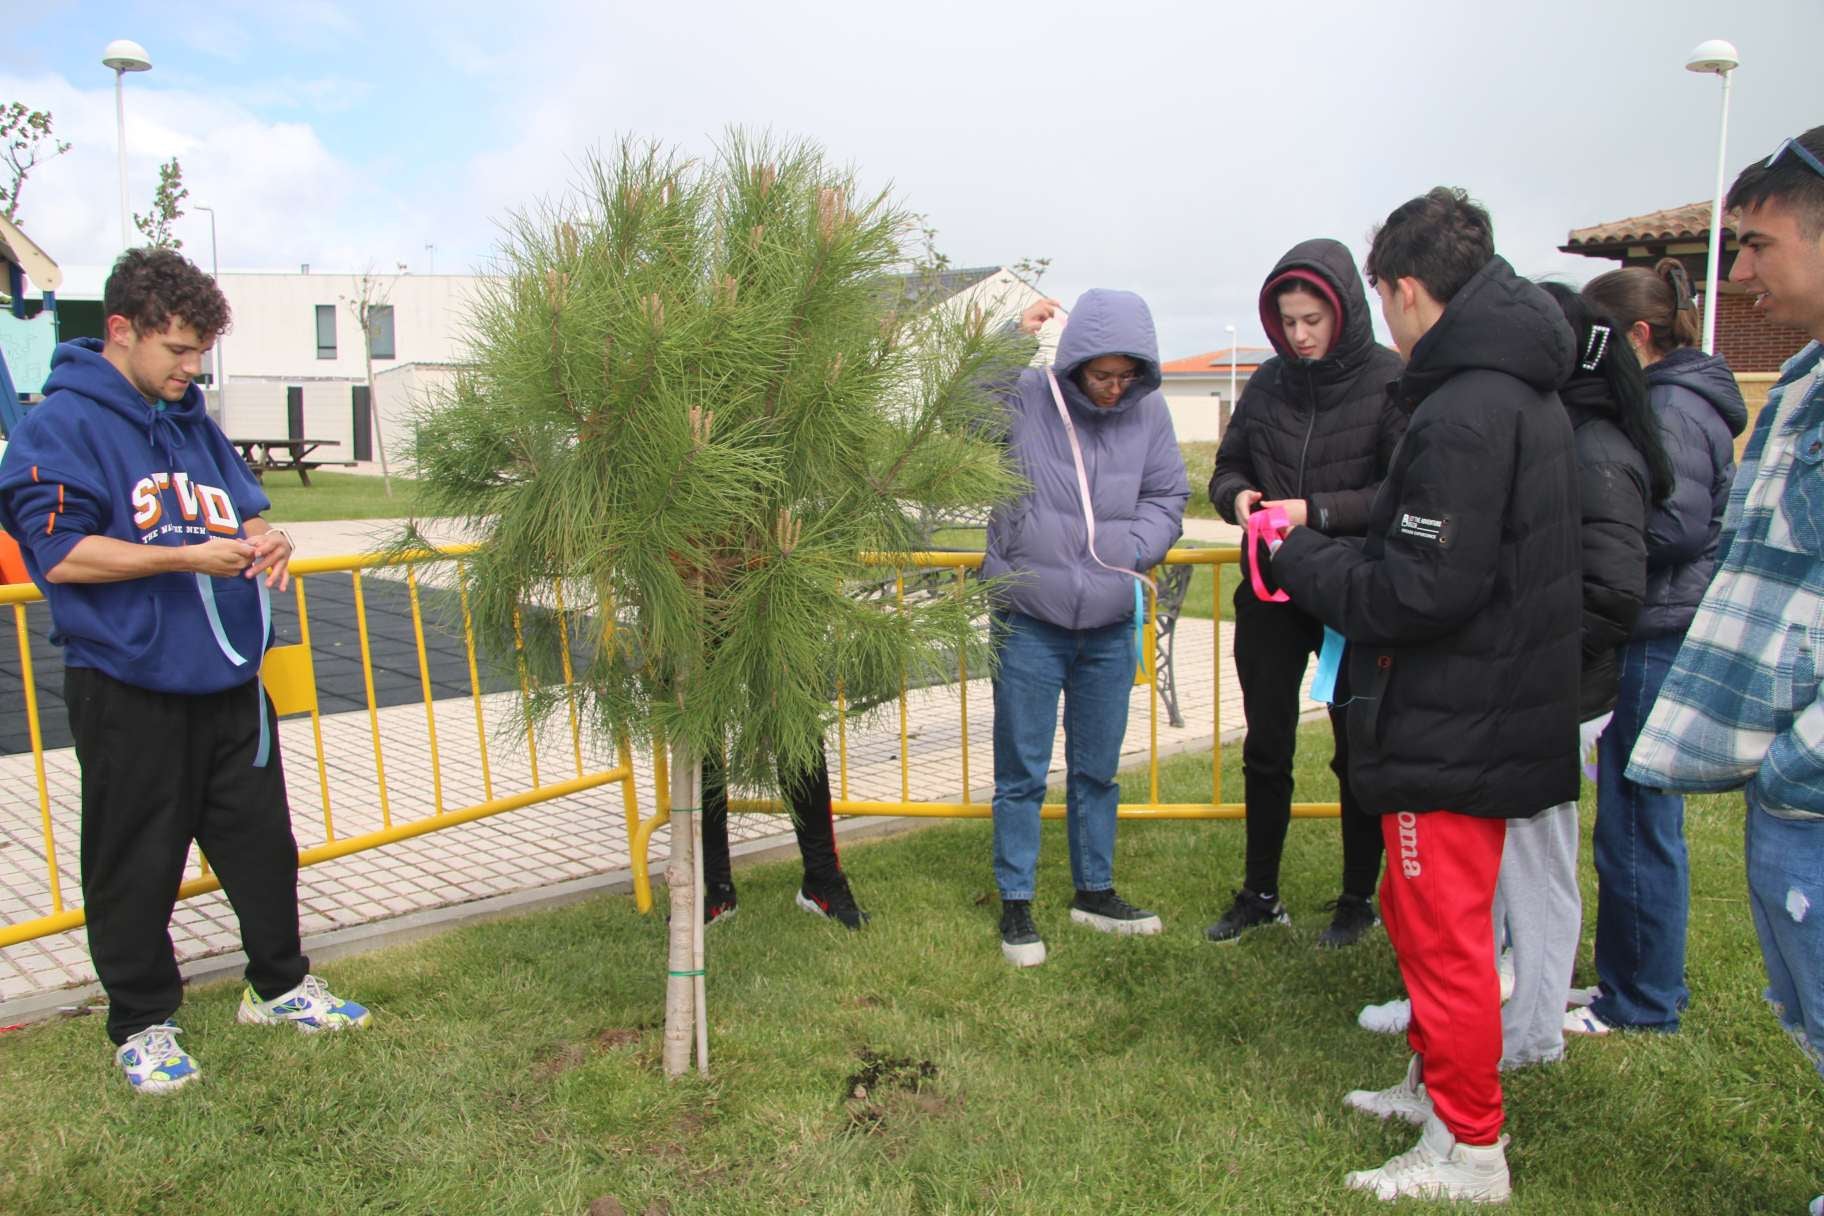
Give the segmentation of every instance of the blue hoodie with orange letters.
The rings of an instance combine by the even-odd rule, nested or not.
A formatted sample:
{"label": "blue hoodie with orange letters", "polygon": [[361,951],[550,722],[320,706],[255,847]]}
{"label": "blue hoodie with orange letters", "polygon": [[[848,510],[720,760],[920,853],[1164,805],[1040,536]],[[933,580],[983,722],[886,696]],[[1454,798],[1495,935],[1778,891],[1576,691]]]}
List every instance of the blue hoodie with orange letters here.
{"label": "blue hoodie with orange letters", "polygon": [[0,460],[0,525],[19,542],[30,577],[45,595],[53,616],[52,642],[64,647],[67,666],[93,668],[127,684],[163,693],[204,694],[235,687],[255,677],[271,634],[263,581],[170,572],[112,583],[48,583],[45,577],[86,536],[97,535],[134,543],[173,546],[196,544],[215,536],[244,537],[243,521],[270,509],[268,499],[224,434],[206,414],[202,390],[194,384],[178,402],[148,402],[104,356],[96,339],[78,339],[56,347],[44,401],[27,412]]}

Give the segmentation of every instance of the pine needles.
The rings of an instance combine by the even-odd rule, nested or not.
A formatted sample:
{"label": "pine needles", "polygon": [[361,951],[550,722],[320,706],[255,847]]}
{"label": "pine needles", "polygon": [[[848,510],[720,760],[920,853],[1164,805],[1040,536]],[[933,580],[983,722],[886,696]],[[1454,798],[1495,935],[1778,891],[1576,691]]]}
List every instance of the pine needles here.
{"label": "pine needles", "polygon": [[557,599],[593,618],[570,628],[578,692],[596,729],[648,741],[657,730],[701,755],[726,748],[734,780],[767,787],[776,769],[808,767],[833,716],[836,687],[879,689],[963,654],[973,672],[989,669],[979,627],[988,589],[978,583],[900,608],[892,597],[855,594],[891,573],[863,565],[863,553],[919,548],[918,512],[986,507],[1016,492],[1019,480],[994,440],[999,408],[990,390],[1022,361],[1018,346],[974,316],[925,307],[908,253],[917,218],[885,194],[866,197],[811,144],[756,141],[736,133],[705,163],[630,143],[588,162],[579,196],[514,218],[501,253],[501,270],[473,314],[471,367],[420,416],[422,511],[466,518],[488,541],[469,568],[477,639],[498,657],[526,664],[535,715],[564,705]]}

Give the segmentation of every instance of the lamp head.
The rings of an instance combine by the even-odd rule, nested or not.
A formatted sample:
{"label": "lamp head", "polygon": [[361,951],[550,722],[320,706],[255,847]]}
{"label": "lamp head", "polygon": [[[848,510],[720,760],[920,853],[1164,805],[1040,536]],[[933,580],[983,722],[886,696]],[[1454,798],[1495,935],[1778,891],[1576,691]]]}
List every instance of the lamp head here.
{"label": "lamp head", "polygon": [[126,39],[117,39],[109,43],[104,49],[102,61],[103,65],[118,72],[137,72],[151,70],[152,64],[145,49],[139,43]]}
{"label": "lamp head", "polygon": [[1739,55],[1735,46],[1726,40],[1712,39],[1699,44],[1689,55],[1685,66],[1688,71],[1724,76],[1740,65]]}

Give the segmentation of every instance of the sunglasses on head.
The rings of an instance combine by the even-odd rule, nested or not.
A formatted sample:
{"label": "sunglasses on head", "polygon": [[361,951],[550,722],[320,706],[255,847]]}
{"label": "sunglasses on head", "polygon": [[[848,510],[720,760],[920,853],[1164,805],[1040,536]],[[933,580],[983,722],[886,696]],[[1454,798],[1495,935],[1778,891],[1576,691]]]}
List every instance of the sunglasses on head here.
{"label": "sunglasses on head", "polygon": [[1784,141],[1764,163],[1764,168],[1771,168],[1789,151],[1796,155],[1805,165],[1820,176],[1824,178],[1824,163],[1801,143],[1799,137],[1790,137]]}

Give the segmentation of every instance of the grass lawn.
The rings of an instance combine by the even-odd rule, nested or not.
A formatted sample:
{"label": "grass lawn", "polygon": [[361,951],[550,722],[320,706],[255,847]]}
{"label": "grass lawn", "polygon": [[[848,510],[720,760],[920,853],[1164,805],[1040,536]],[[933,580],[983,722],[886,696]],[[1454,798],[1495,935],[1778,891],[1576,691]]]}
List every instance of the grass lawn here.
{"label": "grass lawn", "polygon": [[1179,444],[1186,468],[1190,494],[1185,513],[1190,518],[1209,519],[1221,518],[1208,498],[1208,487],[1213,471],[1218,444],[1214,441],[1186,441]]}
{"label": "grass lawn", "polygon": [[[0,1036],[0,1210],[9,1213],[575,1213],[615,1211],[689,1213],[1370,1213],[1390,1210],[1341,1186],[1342,1174],[1408,1148],[1415,1133],[1342,1110],[1345,1090],[1399,1080],[1406,1045],[1355,1028],[1357,1008],[1397,993],[1395,965],[1382,934],[1346,953],[1312,948],[1338,874],[1335,824],[1295,823],[1282,884],[1296,925],[1222,948],[1201,939],[1242,872],[1241,824],[1127,824],[1120,839],[1122,890],[1162,912],[1165,936],[1122,941],[1070,927],[1063,827],[1048,825],[1037,915],[1053,955],[1040,969],[1015,972],[998,955],[987,823],[950,824],[845,851],[845,861],[874,924],[855,936],[794,909],[795,862],[743,870],[740,915],[711,932],[713,1079],[666,1083],[658,1073],[664,923],[618,896],[480,926],[325,966],[335,986],[376,1008],[368,1031],[320,1038],[233,1024],[234,986],[196,990],[180,1018],[207,1079],[169,1099],[134,1098],[116,1074],[95,1020],[56,1022]],[[1817,1149],[1824,1127],[1817,1075],[1779,1031],[1757,995],[1764,981],[1743,895],[1738,797],[1692,802],[1691,1008],[1682,1035],[1573,1041],[1565,1063],[1507,1078],[1515,1213],[1800,1213],[1824,1180]],[[1328,797],[1321,726],[1303,734],[1300,796]],[[1207,760],[1186,756],[1167,773],[1167,800],[1207,797]],[[1240,789],[1233,747],[1225,782]],[[876,1073],[861,1099],[855,1076]]]}
{"label": "grass lawn", "polygon": [[293,522],[406,518],[414,514],[417,487],[414,481],[396,476],[392,478],[392,497],[386,497],[381,478],[361,474],[314,471],[310,487],[302,486],[295,473],[276,470],[267,472],[263,486],[272,503],[270,518],[278,525]]}

